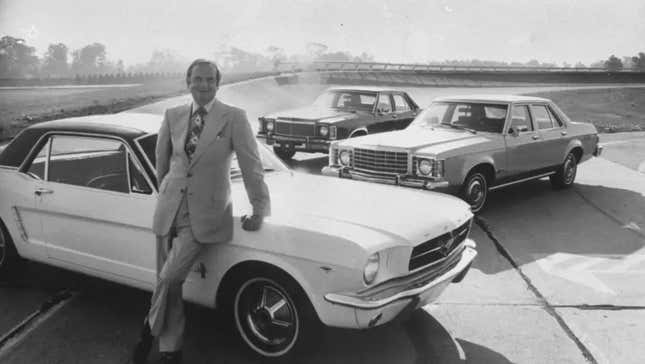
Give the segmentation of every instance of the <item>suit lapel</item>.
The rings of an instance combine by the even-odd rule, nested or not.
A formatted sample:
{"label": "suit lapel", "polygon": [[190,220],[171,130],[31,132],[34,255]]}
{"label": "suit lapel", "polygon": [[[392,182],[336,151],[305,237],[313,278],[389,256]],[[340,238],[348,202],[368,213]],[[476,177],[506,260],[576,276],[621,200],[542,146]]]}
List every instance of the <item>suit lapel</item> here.
{"label": "suit lapel", "polygon": [[[179,111],[177,117],[177,121],[173,125],[173,142],[183,150],[184,150],[188,129],[191,106],[192,105],[188,104]],[[186,158],[188,158],[185,152],[180,154]]]}
{"label": "suit lapel", "polygon": [[190,166],[192,166],[199,159],[206,149],[208,145],[215,141],[218,137],[221,131],[228,121],[226,117],[227,111],[226,107],[216,99],[210,112],[206,116],[204,127],[200,136],[195,152],[193,153]]}

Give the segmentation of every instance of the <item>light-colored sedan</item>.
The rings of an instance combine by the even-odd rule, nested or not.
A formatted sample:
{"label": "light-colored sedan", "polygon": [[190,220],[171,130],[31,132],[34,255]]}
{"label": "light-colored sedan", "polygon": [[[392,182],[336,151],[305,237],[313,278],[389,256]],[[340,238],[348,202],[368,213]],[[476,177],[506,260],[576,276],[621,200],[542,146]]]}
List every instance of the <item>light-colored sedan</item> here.
{"label": "light-colored sedan", "polygon": [[549,177],[555,188],[571,187],[575,179],[578,164],[601,153],[596,128],[591,124],[571,121],[552,101],[544,98],[505,95],[478,95],[437,98],[405,130],[361,137],[333,143],[330,147],[329,165],[323,168],[323,174],[333,176],[455,193],[469,203],[474,213],[484,208],[489,191],[533,179]]}
{"label": "light-colored sedan", "polygon": [[[212,307],[221,307],[234,323],[241,339],[257,354],[267,357],[281,357],[292,354],[314,336],[321,323],[337,327],[366,329],[388,322],[433,300],[451,283],[462,280],[476,255],[475,244],[468,236],[472,222],[472,214],[464,202],[451,196],[295,173],[286,168],[274,154],[261,145],[260,151],[271,195],[273,213],[257,233],[241,230],[240,216],[251,211],[236,162],[231,169],[233,203],[235,216],[234,239],[229,243],[210,246],[198,260],[184,287],[186,300]],[[148,290],[152,290],[155,280],[155,240],[150,228],[157,193],[157,184],[154,177],[154,150],[161,117],[156,115],[130,113],[77,118],[41,123],[25,129],[0,153],[0,275],[8,274],[23,257]]]}

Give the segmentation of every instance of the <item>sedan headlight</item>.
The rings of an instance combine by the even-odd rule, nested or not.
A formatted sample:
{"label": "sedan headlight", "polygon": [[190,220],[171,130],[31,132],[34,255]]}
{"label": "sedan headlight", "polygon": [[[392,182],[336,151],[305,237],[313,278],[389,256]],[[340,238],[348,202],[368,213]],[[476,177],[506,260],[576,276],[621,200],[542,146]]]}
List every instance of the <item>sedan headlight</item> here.
{"label": "sedan headlight", "polygon": [[267,131],[273,131],[275,126],[274,120],[266,120],[266,127]]}
{"label": "sedan headlight", "polygon": [[425,176],[429,176],[432,172],[433,168],[433,164],[431,160],[425,159],[421,159],[418,163],[418,170],[419,174]]}
{"label": "sedan headlight", "polygon": [[341,150],[339,154],[339,163],[344,166],[349,166],[351,162],[351,152],[348,150]]}
{"label": "sedan headlight", "polygon": [[319,135],[323,137],[327,137],[329,133],[329,127],[325,125],[319,127]]}
{"label": "sedan headlight", "polygon": [[365,283],[369,285],[369,284],[373,283],[377,275],[379,269],[380,261],[380,257],[378,252],[371,255],[368,259],[364,268],[363,276]]}

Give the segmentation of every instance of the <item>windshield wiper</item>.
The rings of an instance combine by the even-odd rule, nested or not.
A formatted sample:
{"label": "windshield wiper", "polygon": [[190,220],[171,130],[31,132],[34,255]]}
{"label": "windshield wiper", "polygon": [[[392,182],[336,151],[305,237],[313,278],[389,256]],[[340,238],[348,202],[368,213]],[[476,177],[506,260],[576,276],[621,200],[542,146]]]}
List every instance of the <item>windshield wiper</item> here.
{"label": "windshield wiper", "polygon": [[439,123],[442,125],[446,125],[452,128],[456,129],[465,130],[470,132],[473,134],[477,134],[477,131],[473,129],[460,125],[456,124],[444,123]]}

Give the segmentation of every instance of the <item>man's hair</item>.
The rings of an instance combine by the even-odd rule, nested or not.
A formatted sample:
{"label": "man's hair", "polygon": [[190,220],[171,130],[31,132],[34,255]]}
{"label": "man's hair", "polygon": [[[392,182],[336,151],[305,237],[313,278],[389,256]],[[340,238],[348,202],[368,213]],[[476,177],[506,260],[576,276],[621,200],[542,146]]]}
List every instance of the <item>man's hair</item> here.
{"label": "man's hair", "polygon": [[206,64],[210,66],[215,70],[216,76],[216,86],[219,86],[221,78],[221,74],[218,67],[215,62],[205,59],[195,59],[189,66],[187,70],[186,79],[187,84],[189,84],[193,68],[199,65]]}

